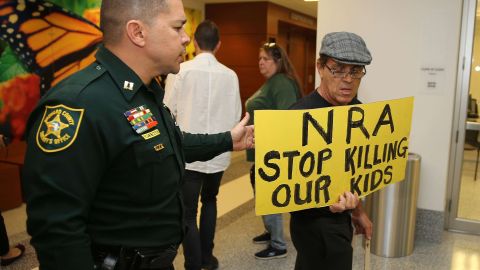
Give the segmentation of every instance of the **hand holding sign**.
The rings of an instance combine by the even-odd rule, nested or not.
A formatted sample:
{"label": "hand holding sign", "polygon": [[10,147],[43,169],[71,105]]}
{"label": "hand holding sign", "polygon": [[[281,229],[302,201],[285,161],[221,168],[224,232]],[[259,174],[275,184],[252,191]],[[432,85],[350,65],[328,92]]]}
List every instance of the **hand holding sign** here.
{"label": "hand holding sign", "polygon": [[356,208],[359,202],[359,199],[357,194],[353,194],[350,192],[345,192],[344,194],[340,195],[339,200],[338,202],[333,204],[329,206],[331,212],[334,213],[342,212],[346,210],[350,210]]}

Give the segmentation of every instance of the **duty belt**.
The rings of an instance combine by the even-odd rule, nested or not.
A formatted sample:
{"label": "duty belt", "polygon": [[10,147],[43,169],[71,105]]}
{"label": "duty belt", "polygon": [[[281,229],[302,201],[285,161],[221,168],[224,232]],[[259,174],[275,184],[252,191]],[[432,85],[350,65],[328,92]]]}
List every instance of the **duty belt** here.
{"label": "duty belt", "polygon": [[177,253],[178,245],[172,245],[165,247],[159,247],[137,248],[112,246],[104,245],[92,244],[92,253],[95,264],[94,270],[136,270],[159,269],[171,269],[175,257]]}

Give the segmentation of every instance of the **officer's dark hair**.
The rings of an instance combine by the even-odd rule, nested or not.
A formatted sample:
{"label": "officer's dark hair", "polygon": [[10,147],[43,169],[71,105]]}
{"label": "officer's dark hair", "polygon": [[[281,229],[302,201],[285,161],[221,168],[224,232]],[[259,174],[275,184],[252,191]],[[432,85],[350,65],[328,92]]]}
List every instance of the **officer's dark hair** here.
{"label": "officer's dark hair", "polygon": [[219,33],[217,25],[213,22],[209,20],[204,20],[198,25],[194,35],[194,37],[200,49],[209,51],[213,51],[219,42]]}
{"label": "officer's dark hair", "polygon": [[152,20],[156,18],[161,13],[169,12],[167,0],[103,0],[101,6],[100,23],[100,27],[103,32],[103,39],[105,44],[111,44],[119,41],[125,28],[126,23],[130,20],[140,20],[146,24],[150,24]]}

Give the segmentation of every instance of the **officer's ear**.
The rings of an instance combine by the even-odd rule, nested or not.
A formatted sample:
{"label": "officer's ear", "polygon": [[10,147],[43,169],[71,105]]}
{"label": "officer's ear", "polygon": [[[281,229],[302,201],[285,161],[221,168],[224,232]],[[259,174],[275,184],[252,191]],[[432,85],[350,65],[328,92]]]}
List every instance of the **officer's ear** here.
{"label": "officer's ear", "polygon": [[131,42],[135,44],[136,46],[143,47],[145,44],[145,34],[144,36],[145,27],[143,23],[141,21],[137,20],[131,20],[127,22],[126,27],[126,33]]}

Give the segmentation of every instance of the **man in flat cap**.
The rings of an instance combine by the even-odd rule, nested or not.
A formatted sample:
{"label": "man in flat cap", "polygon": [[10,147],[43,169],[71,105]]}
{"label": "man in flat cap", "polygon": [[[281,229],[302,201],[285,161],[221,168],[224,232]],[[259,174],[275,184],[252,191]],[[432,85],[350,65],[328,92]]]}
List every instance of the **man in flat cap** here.
{"label": "man in flat cap", "polygon": [[[342,270],[351,269],[353,252],[351,242],[353,235],[352,220],[357,232],[365,234],[369,240],[372,234],[372,223],[362,208],[357,195],[347,191],[339,199],[337,203],[328,207],[308,209],[291,213],[291,221],[290,228],[292,241],[297,251],[295,270],[310,270],[329,269]],[[362,103],[356,98],[361,79],[366,73],[365,66],[371,63],[372,58],[363,39],[354,33],[344,32],[335,32],[324,35],[317,63],[317,69],[321,79],[320,85],[316,90],[293,105],[291,109],[310,109],[337,106],[358,104]]]}

